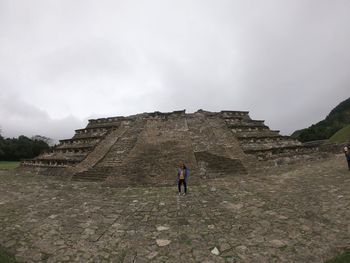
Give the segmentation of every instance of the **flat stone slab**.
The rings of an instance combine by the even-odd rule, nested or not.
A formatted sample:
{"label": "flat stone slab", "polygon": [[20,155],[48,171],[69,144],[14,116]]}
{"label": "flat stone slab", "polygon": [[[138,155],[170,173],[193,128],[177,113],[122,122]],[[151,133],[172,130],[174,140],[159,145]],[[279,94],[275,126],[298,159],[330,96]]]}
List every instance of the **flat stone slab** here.
{"label": "flat stone slab", "polygon": [[213,180],[204,179],[201,185],[193,186],[189,185],[189,195],[178,197],[176,187],[147,187],[109,188],[97,183],[68,181],[58,177],[10,174],[5,171],[0,171],[0,246],[13,255],[21,262],[258,262],[321,262],[337,254],[350,245],[350,230],[349,226],[350,210],[350,173],[347,169],[343,155],[332,159],[271,168],[253,174]]}
{"label": "flat stone slab", "polygon": [[171,242],[170,240],[162,239],[157,239],[156,241],[157,245],[161,247],[169,245]]}
{"label": "flat stone slab", "polygon": [[160,231],[162,231],[169,230],[169,227],[165,226],[157,226],[157,230]]}

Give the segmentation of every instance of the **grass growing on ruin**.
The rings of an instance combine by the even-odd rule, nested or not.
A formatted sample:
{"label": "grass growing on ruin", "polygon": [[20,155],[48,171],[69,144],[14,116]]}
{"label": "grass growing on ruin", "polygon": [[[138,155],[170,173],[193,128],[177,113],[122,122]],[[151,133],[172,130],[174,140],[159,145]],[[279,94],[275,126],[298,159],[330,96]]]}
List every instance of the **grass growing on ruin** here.
{"label": "grass growing on ruin", "polygon": [[13,169],[18,167],[20,163],[21,162],[13,161],[0,161],[0,169]]}
{"label": "grass growing on ruin", "polygon": [[349,263],[350,261],[350,250],[349,250],[329,260],[325,261],[325,263]]}
{"label": "grass growing on ruin", "polygon": [[0,247],[0,263],[19,263],[5,251]]}

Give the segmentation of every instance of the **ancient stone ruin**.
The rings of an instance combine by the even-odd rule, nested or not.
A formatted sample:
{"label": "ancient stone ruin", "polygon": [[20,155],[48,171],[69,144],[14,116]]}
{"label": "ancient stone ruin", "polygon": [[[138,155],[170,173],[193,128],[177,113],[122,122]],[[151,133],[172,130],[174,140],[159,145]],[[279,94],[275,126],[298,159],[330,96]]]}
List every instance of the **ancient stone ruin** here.
{"label": "ancient stone ruin", "polygon": [[175,169],[184,163],[188,166],[193,184],[202,178],[216,178],[246,173],[248,169],[259,163],[274,163],[308,155],[315,150],[315,146],[307,146],[288,136],[281,136],[278,131],[270,130],[262,120],[252,120],[247,111],[231,111],[211,112],[200,110],[189,114],[184,111],[146,113],[125,117],[116,117],[96,119],[91,119],[85,128],[76,130],[74,136],[70,139],[61,140],[59,145],[49,152],[44,153],[34,159],[23,161],[21,168],[30,169],[47,174],[57,174],[71,176],[72,180],[107,181],[122,185],[154,184],[161,185],[175,184]]}

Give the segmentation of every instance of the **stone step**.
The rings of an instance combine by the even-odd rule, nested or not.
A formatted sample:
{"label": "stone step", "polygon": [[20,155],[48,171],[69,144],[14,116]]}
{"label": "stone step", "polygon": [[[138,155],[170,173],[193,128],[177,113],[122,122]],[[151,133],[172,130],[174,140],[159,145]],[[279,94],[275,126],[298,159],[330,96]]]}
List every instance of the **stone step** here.
{"label": "stone step", "polygon": [[137,137],[143,126],[143,122],[139,122],[137,123],[133,123],[130,127],[116,143],[111,147],[109,151],[104,157],[97,165],[98,166],[114,166],[119,165],[123,163],[130,152],[134,147],[137,140]]}

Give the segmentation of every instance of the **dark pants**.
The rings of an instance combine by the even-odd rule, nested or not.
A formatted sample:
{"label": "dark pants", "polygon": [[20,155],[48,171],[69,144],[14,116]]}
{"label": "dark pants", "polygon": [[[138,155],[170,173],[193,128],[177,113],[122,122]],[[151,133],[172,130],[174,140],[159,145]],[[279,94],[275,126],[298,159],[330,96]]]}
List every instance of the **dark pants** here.
{"label": "dark pants", "polygon": [[350,160],[347,160],[348,164],[348,167],[350,171]]}
{"label": "dark pants", "polygon": [[181,190],[181,184],[185,185],[184,186],[184,192],[186,193],[187,192],[187,188],[186,183],[184,179],[179,179],[178,184],[178,190],[180,194]]}

